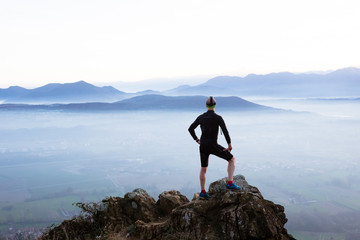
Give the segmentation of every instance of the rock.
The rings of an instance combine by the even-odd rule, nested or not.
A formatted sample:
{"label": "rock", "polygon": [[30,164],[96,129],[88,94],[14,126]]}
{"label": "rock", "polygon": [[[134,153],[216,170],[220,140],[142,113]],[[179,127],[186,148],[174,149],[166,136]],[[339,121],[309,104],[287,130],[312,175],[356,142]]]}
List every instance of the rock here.
{"label": "rock", "polygon": [[182,195],[179,191],[172,190],[174,191],[166,191],[162,193],[159,195],[159,199],[156,204],[161,215],[164,216],[170,214],[173,209],[184,204],[189,202],[189,201],[186,196]]}
{"label": "rock", "polygon": [[136,189],[132,192],[125,194],[124,199],[120,199],[119,203],[122,209],[123,210],[122,215],[126,215],[131,216],[132,220],[132,221],[141,220],[148,222],[153,220],[157,218],[155,217],[156,213],[156,206],[155,208],[156,202],[145,190],[141,189]]}
{"label": "rock", "polygon": [[106,206],[104,211],[103,211],[105,215],[110,217],[111,225],[120,225],[122,229],[123,227],[127,227],[139,220],[146,222],[150,222],[156,219],[157,212],[156,207],[156,202],[145,190],[141,189],[136,189],[131,192],[125,194],[124,198],[116,197],[110,198],[105,201]]}
{"label": "rock", "polygon": [[[209,192],[213,193],[218,192],[225,192],[226,190],[227,178],[223,178],[221,179],[216,181],[210,184],[209,188]],[[241,186],[242,189],[245,190],[249,188],[249,186],[244,176],[240,175],[236,175],[235,177],[234,175],[233,181],[236,185]]]}
{"label": "rock", "polygon": [[[262,196],[260,192],[257,188],[250,185],[249,185],[245,179],[245,177],[241,175],[238,175],[234,176],[233,180],[236,185],[240,186],[242,191],[246,193],[255,194],[253,195],[258,195],[259,198],[262,198]],[[210,184],[209,188],[209,192],[213,194],[216,193],[226,192],[227,191],[226,186],[227,182],[227,178],[223,178],[221,179],[216,181]]]}
{"label": "rock", "polygon": [[[179,192],[174,190],[161,193],[157,202],[142,189],[138,189],[126,194],[123,199],[119,197],[106,199],[98,211],[92,211],[93,215],[88,219],[76,218],[70,221],[64,222],[59,226],[52,229],[40,239],[79,239],[86,234],[87,236],[108,239],[190,239],[235,239],[290,240],[294,239],[283,226],[287,221],[283,207],[265,199],[257,188],[248,184],[243,176],[239,175],[234,177],[234,182],[243,188],[239,191],[233,191],[225,189],[226,177],[210,184],[209,191],[213,197],[209,200],[200,200],[196,194],[191,202]],[[81,221],[87,222],[86,228],[81,229]],[[71,229],[64,235],[64,227]],[[96,233],[94,229],[99,229]]]}

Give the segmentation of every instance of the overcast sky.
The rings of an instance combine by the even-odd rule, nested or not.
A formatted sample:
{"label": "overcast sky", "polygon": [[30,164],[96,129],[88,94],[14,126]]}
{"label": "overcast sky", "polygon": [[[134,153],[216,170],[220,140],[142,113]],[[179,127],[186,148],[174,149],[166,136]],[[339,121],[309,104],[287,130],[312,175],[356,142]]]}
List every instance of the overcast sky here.
{"label": "overcast sky", "polygon": [[100,82],[133,81],[158,78],[173,78],[224,75],[232,75],[243,76],[250,73],[264,73],[285,71],[298,72],[321,70],[332,70],[347,67],[360,67],[360,1],[356,0],[184,0],[58,0],[0,0],[0,89],[13,85],[28,86],[38,86],[53,82],[72,82],[83,80],[92,83]]}

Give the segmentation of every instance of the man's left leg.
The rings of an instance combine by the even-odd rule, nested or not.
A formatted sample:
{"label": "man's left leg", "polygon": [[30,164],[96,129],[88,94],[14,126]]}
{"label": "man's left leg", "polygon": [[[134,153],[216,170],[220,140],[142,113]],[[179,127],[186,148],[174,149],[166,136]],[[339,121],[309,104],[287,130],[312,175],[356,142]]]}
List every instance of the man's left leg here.
{"label": "man's left leg", "polygon": [[207,167],[201,167],[200,174],[200,179],[201,191],[199,195],[200,199],[209,199],[212,197],[206,192],[205,187],[206,179],[206,175]]}
{"label": "man's left leg", "polygon": [[[207,166],[208,168],[209,155],[210,154],[205,151],[201,151],[205,148],[202,146],[200,146],[200,154],[201,162],[200,177],[200,181],[201,191],[199,195],[200,198],[203,199],[210,199],[211,197],[212,196],[208,195],[205,189],[206,178]],[[204,149],[206,150],[206,148]]]}
{"label": "man's left leg", "polygon": [[206,177],[207,167],[201,167],[200,174],[200,178],[201,192],[205,191],[206,193],[205,189]]}

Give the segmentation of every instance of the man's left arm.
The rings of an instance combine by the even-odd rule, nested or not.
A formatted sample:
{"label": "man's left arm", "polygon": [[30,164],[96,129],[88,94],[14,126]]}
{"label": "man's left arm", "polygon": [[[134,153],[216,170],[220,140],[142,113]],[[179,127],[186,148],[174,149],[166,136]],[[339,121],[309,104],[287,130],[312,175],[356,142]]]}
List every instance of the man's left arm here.
{"label": "man's left arm", "polygon": [[190,126],[188,130],[190,134],[193,138],[193,139],[199,143],[200,143],[198,137],[196,136],[195,129],[200,124],[198,118],[190,125]]}

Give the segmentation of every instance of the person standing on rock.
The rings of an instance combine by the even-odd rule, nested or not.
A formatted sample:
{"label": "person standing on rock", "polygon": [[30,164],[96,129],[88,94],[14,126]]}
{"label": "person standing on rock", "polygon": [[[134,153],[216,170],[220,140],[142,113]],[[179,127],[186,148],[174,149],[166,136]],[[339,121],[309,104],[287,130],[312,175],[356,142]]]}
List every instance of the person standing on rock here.
{"label": "person standing on rock", "polygon": [[[227,189],[236,190],[242,189],[233,182],[233,177],[235,169],[235,160],[234,156],[230,152],[232,149],[231,140],[223,118],[219,115],[215,113],[216,101],[214,97],[210,96],[206,102],[206,106],[208,111],[197,117],[197,118],[190,126],[188,130],[193,138],[200,146],[200,157],[201,161],[200,180],[201,191],[199,197],[203,199],[208,199],[212,197],[207,193],[205,189],[206,175],[210,153],[228,161],[228,166],[227,170],[228,174],[228,182],[226,186]],[[225,148],[217,143],[218,134],[219,126],[220,126],[228,145],[228,148]],[[200,124],[202,134],[200,140],[196,135],[195,130]]]}

